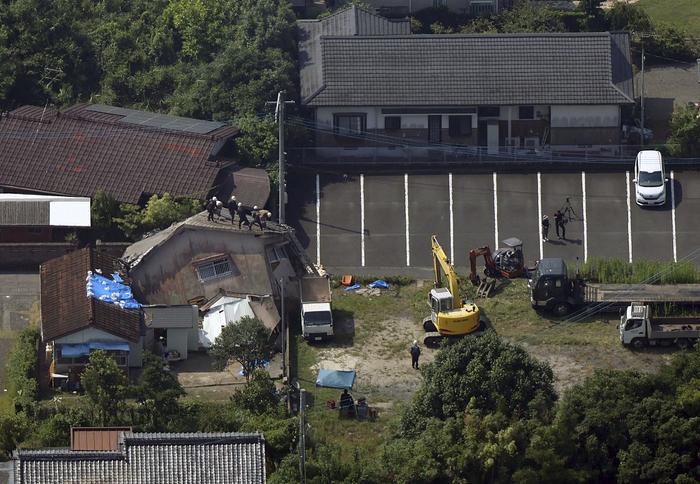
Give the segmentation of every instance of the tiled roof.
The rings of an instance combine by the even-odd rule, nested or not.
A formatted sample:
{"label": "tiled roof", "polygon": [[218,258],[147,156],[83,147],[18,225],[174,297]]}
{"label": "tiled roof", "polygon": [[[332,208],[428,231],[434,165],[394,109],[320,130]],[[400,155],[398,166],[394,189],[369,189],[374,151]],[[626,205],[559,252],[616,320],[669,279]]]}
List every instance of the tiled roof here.
{"label": "tiled roof", "polygon": [[44,341],[53,340],[91,326],[134,342],[139,341],[141,316],[139,310],[129,310],[86,296],[86,278],[88,271],[101,270],[104,275],[108,275],[118,270],[118,259],[92,248],[85,248],[48,261],[41,265],[41,316],[42,336]]}
{"label": "tiled roof", "polygon": [[320,37],[328,35],[346,36],[391,35],[403,35],[411,33],[409,20],[390,20],[381,16],[370,13],[352,4],[351,7],[321,19],[305,20],[299,20],[297,24],[299,28],[299,43],[301,90],[302,101],[309,98],[322,87],[321,56]]}
{"label": "tiled roof", "polygon": [[258,433],[213,433],[159,434],[124,432],[120,440],[120,450],[115,452],[83,452],[60,449],[19,450],[15,454],[15,483],[20,484],[55,484],[69,482],[107,482],[116,484],[165,483],[224,483],[257,484],[266,482],[265,455],[265,441],[263,435]]}
{"label": "tiled roof", "polygon": [[[95,105],[78,105],[61,112],[34,106],[23,106],[0,118],[0,185],[46,193],[85,196],[92,197],[99,188],[111,193],[118,201],[136,203],[144,195],[168,193],[175,196],[207,197],[222,167],[232,164],[231,160],[221,157],[219,153],[225,142],[237,135],[239,129],[227,126],[219,127],[203,134],[182,131],[189,121],[194,126],[197,121],[184,118],[161,117],[162,128],[147,125],[156,119],[156,114],[115,108],[104,106],[95,111]],[[199,124],[200,131],[213,128],[219,124]]]}
{"label": "tiled roof", "polygon": [[414,106],[568,104],[624,104],[631,103],[631,76],[628,43],[614,42],[610,32],[595,33],[466,35],[427,35],[360,37],[325,37],[321,39],[323,61],[321,70],[322,86],[312,98],[306,98],[306,104],[314,106]]}

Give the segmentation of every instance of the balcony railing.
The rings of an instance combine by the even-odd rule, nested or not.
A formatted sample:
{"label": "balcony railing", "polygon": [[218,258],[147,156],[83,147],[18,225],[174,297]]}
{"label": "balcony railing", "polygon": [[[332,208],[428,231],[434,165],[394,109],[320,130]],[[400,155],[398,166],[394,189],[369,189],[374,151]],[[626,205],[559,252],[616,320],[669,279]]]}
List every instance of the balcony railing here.
{"label": "balcony railing", "polygon": [[[316,147],[288,149],[288,158],[290,162],[301,165],[328,164],[350,165],[361,164],[407,164],[411,165],[424,164],[432,165],[447,164],[509,163],[518,164],[546,162],[608,162],[612,164],[632,161],[639,151],[654,149],[667,153],[665,145],[560,145],[531,148],[520,148],[505,146],[498,147],[456,146],[442,145],[438,148],[431,146],[363,147]],[[667,158],[668,161],[686,164],[700,162],[700,159],[688,158]]]}

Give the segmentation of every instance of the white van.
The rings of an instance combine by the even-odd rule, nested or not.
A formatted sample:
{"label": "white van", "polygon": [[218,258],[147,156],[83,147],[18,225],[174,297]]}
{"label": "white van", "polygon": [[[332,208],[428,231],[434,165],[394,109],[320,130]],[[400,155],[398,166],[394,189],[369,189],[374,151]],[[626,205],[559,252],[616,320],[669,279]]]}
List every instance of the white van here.
{"label": "white van", "polygon": [[664,165],[662,156],[659,151],[651,150],[645,150],[639,152],[636,158],[635,165],[634,181],[636,188],[636,203],[641,206],[660,206],[665,204],[666,200],[666,183],[669,179],[665,177]]}

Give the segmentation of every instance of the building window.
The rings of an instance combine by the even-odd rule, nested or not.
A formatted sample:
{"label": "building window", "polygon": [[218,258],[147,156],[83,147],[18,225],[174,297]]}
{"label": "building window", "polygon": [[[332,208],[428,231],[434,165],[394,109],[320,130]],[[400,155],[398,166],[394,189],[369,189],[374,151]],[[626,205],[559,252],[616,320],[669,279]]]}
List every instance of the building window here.
{"label": "building window", "polygon": [[496,117],[496,118],[500,116],[500,106],[479,106],[478,109],[478,114],[479,118],[491,118]]}
{"label": "building window", "polygon": [[359,134],[366,131],[366,114],[334,114],[334,132],[337,134]]}
{"label": "building window", "polygon": [[472,133],[471,116],[449,116],[449,134],[451,137],[466,136],[470,136]]}
{"label": "building window", "polygon": [[399,116],[387,116],[384,118],[385,124],[385,130],[400,130],[401,128],[401,117]]}
{"label": "building window", "polygon": [[283,259],[287,258],[285,251],[282,247],[268,247],[268,257],[271,264],[274,264],[279,262]]}
{"label": "building window", "polygon": [[229,275],[232,273],[231,264],[229,258],[223,258],[202,264],[197,266],[197,270],[200,280],[204,282],[213,279]]}
{"label": "building window", "polygon": [[519,119],[522,120],[530,120],[534,119],[534,106],[520,106],[519,109]]}

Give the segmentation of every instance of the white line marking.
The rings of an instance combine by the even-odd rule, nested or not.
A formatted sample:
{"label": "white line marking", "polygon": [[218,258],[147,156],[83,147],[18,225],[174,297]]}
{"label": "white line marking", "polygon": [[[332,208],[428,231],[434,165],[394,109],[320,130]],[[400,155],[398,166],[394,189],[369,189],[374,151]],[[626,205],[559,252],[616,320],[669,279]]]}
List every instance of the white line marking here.
{"label": "white line marking", "polygon": [[498,247],[498,242],[499,238],[498,231],[498,214],[497,191],[497,173],[493,171],[493,186],[494,208],[494,230],[495,236],[494,249]]}
{"label": "white line marking", "polygon": [[544,258],[543,249],[543,244],[542,221],[542,207],[541,184],[541,174],[539,171],[537,174],[538,206],[538,218],[537,222],[538,234],[539,245],[540,259]]}
{"label": "white line marking", "polygon": [[674,262],[677,262],[677,250],[676,227],[675,204],[674,172],[672,169],[670,178],[671,184],[671,193],[672,215],[672,221],[673,243],[673,258]]}
{"label": "white line marking", "polygon": [[317,265],[321,266],[320,236],[320,175],[316,173],[316,255]]}
{"label": "white line marking", "polygon": [[360,185],[361,223],[361,266],[365,268],[365,210],[364,187],[364,175],[360,173]]}
{"label": "white line marking", "polygon": [[455,264],[454,253],[454,225],[453,202],[453,180],[452,173],[449,173],[449,210],[450,216],[449,220],[450,232],[450,258],[453,264]]}
{"label": "white line marking", "polygon": [[408,186],[408,176],[407,172],[404,176],[405,200],[405,226],[406,248],[406,265],[410,267],[410,247],[409,224],[409,209]]}
{"label": "white line marking", "polygon": [[582,171],[582,199],[583,233],[584,262],[587,262],[588,254],[587,219],[586,193],[586,176],[585,171]]}
{"label": "white line marking", "polygon": [[632,246],[631,223],[631,201],[630,186],[629,171],[626,171],[626,185],[627,203],[628,221],[627,225],[628,233],[628,245],[629,261],[631,264],[633,260],[632,251]]}

